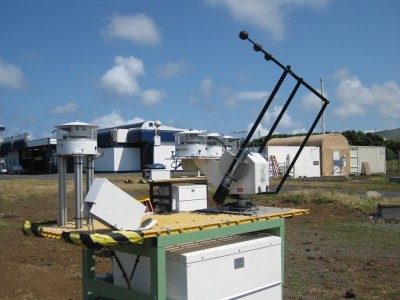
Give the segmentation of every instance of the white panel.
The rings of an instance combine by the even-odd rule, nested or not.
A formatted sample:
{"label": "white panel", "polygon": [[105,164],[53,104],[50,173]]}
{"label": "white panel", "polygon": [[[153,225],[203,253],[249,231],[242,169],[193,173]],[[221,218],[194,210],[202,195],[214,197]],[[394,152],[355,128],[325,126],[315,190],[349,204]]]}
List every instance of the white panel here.
{"label": "white panel", "polygon": [[[142,204],[125,192],[120,189],[104,178],[96,178],[85,199],[86,206],[89,203],[94,203],[90,209],[90,213],[95,216],[95,217],[120,230],[134,230],[138,229],[145,211],[146,210],[146,206]],[[83,210],[86,211],[85,204]]]}
{"label": "white panel", "polygon": [[173,188],[173,192],[174,198],[176,198],[182,201],[185,200],[189,200],[206,198],[207,194],[206,185],[187,185],[181,184],[179,185],[174,185]]}
{"label": "white panel", "polygon": [[213,240],[206,242],[193,243],[193,246],[186,244],[167,250],[167,299],[188,299],[192,300],[215,299],[268,299],[267,295],[276,295],[276,299],[281,299],[281,283],[282,279],[280,238],[272,236],[262,236],[253,234]]}
{"label": "white panel", "polygon": [[154,136],[154,146],[161,146],[161,137],[159,136]]}
{"label": "white panel", "polygon": [[121,143],[126,143],[127,141],[127,135],[129,130],[127,129],[115,129],[112,131],[112,135],[114,142]]}
{"label": "white panel", "polygon": [[141,170],[140,161],[140,148],[103,148],[104,155],[99,158],[95,160],[95,170],[98,172],[117,172],[124,171],[133,172]]}
{"label": "white panel", "polygon": [[97,172],[110,172],[114,171],[114,148],[106,148],[102,149],[104,151],[103,156],[102,156],[94,160],[94,165],[96,173]]}
{"label": "white panel", "polygon": [[118,172],[125,171],[139,171],[141,170],[140,161],[140,149],[138,148],[114,148],[114,171]]}
{"label": "white panel", "polygon": [[[166,248],[166,272],[167,300],[197,300],[244,299],[249,300],[282,299],[282,263],[281,238],[262,233],[260,234],[246,234],[184,244]],[[150,260],[142,256],[131,281],[132,289],[146,293],[150,292],[151,279],[150,272]],[[136,259],[136,255],[116,252],[129,277]],[[123,287],[127,286],[120,269],[114,261],[113,264],[114,284]]]}
{"label": "white panel", "polygon": [[161,146],[158,146],[154,147],[153,162],[156,163],[160,163],[166,166],[166,169],[170,170],[172,169],[171,165],[173,161],[171,157],[172,157],[172,153],[175,152],[175,144],[170,142],[165,142],[161,141]]}

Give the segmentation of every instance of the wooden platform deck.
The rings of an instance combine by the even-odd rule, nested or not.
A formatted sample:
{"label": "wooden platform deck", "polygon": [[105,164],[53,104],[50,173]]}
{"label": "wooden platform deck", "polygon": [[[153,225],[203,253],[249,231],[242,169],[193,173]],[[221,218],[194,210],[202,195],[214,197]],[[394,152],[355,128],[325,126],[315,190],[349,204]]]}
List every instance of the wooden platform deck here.
{"label": "wooden platform deck", "polygon": [[[143,219],[152,218],[157,220],[157,224],[150,229],[141,231],[143,238],[148,238],[166,235],[176,234],[222,227],[233,226],[241,224],[258,222],[268,220],[282,218],[288,218],[296,216],[308,214],[310,210],[304,209],[299,209],[271,208],[271,212],[268,212],[268,208],[265,208],[263,213],[254,216],[234,214],[218,213],[190,212],[184,212],[165,214],[144,215]],[[75,229],[75,222],[70,222],[63,226],[42,226],[42,235],[51,238],[60,239],[63,232],[76,233],[93,234],[92,228],[85,226],[81,229]],[[95,220],[93,226],[95,233],[119,232]]]}

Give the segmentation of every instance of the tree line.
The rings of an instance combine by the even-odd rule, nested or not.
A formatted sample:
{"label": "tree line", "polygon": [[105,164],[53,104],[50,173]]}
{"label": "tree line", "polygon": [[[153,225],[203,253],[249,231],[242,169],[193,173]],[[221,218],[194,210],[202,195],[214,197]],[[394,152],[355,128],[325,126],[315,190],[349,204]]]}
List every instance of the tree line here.
{"label": "tree line", "polygon": [[349,145],[360,146],[381,146],[386,147],[386,159],[389,160],[393,159],[397,159],[400,151],[400,140],[386,140],[382,137],[376,134],[369,132],[365,133],[361,131],[349,130],[342,132],[342,134],[348,141]]}

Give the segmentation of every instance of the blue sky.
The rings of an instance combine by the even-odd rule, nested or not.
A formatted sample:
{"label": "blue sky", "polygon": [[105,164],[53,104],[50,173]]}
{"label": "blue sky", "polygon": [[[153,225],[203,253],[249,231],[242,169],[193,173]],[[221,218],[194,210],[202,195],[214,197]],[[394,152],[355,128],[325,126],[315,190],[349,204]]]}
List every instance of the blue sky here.
{"label": "blue sky", "polygon": [[[280,68],[253,50],[250,42],[239,40],[240,30],[247,30],[251,39],[262,44],[263,48],[285,65],[290,65],[293,71],[316,89],[320,90],[320,78],[323,78],[325,95],[330,101],[326,114],[326,130],[341,132],[348,129],[370,131],[400,128],[400,0],[280,0],[201,0],[148,1],[124,0],[114,1],[0,0],[0,121],[6,128],[3,137],[28,131],[34,139],[50,136],[54,126],[77,120],[97,125],[102,128],[147,120],[160,120],[163,124],[180,128],[204,129],[225,134],[249,130],[282,72]],[[297,133],[309,128],[321,104],[304,89],[300,89],[276,132],[283,133]],[[258,135],[265,135],[295,83],[289,79],[284,84],[259,128]]]}

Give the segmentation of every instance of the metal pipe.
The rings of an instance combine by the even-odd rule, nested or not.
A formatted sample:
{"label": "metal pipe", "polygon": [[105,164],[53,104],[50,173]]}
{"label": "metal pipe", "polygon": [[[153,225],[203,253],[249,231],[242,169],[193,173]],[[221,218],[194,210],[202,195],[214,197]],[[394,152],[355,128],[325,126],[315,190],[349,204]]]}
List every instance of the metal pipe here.
{"label": "metal pipe", "polygon": [[67,212],[66,191],[66,157],[61,155],[58,155],[58,189],[59,187],[58,194],[58,217],[57,222],[58,226],[62,226],[66,225],[67,217]]}
{"label": "metal pipe", "polygon": [[[95,156],[87,156],[87,162],[86,181],[86,194],[88,193],[94,180],[94,160]],[[93,219],[90,215],[86,220],[88,226],[91,227],[93,226]]]}
{"label": "metal pipe", "polygon": [[83,178],[83,155],[75,155],[74,158],[75,183],[75,229],[79,229],[83,227],[83,215],[81,209],[82,209],[83,201],[82,176]]}
{"label": "metal pipe", "polygon": [[87,163],[86,180],[86,193],[88,193],[92,184],[93,184],[94,178],[94,156],[87,156]]}

